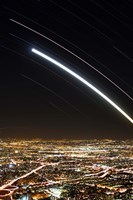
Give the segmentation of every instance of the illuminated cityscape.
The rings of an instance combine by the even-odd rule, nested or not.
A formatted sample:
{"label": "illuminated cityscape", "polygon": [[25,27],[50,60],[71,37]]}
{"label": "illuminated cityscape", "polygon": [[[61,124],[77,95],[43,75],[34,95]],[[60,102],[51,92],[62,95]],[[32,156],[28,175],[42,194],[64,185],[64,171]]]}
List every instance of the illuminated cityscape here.
{"label": "illuminated cityscape", "polygon": [[76,200],[80,199],[95,200],[93,199],[99,200],[103,199],[107,200],[122,199],[130,200],[133,199],[133,141],[131,140],[120,141],[107,139],[103,140],[45,140],[37,139],[31,140],[5,139],[0,141],[0,199],[19,199],[23,200],[32,199],[47,199],[52,200],[57,199]]}
{"label": "illuminated cityscape", "polygon": [[114,0],[110,1],[102,0],[90,0],[86,1],[78,0],[66,0],[62,1],[56,0],[3,0],[0,4],[0,114],[0,200],[133,200],[133,111],[133,38],[133,0]]}

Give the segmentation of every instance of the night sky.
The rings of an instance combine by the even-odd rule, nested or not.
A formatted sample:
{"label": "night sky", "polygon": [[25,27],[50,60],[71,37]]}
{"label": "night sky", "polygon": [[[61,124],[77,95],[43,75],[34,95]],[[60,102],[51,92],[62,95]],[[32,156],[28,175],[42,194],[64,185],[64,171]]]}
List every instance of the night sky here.
{"label": "night sky", "polygon": [[78,1],[76,0],[18,0],[2,0],[0,7],[0,137],[7,137],[30,138],[41,137],[45,139],[82,139],[105,138],[121,139],[132,138],[133,134],[132,123],[127,120],[124,116],[89,88],[56,66],[34,54],[31,49],[36,48],[62,63],[83,77],[110,98],[126,112],[132,118],[133,90],[133,10],[133,0],[99,0]]}

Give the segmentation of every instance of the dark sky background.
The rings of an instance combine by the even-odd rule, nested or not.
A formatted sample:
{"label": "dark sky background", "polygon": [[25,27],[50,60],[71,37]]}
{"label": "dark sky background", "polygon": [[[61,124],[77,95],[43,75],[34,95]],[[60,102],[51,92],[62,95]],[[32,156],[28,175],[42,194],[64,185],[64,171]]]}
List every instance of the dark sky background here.
{"label": "dark sky background", "polygon": [[[78,73],[103,92],[116,103],[132,118],[133,78],[133,0],[99,0],[78,1],[76,0],[18,0],[14,1],[2,0],[0,7],[0,137],[28,137],[30,138],[41,137],[45,139],[81,139],[104,138],[112,138],[121,139],[132,138],[133,134],[132,124],[116,110],[90,89],[63,71],[47,61],[40,58],[31,52],[31,48],[37,48],[64,64]],[[56,42],[83,59],[106,76],[123,90],[128,94],[126,95],[113,84],[89,66],[50,40]],[[30,30],[12,21],[14,20],[36,31],[45,36],[45,38]],[[47,37],[51,40],[46,39]]]}

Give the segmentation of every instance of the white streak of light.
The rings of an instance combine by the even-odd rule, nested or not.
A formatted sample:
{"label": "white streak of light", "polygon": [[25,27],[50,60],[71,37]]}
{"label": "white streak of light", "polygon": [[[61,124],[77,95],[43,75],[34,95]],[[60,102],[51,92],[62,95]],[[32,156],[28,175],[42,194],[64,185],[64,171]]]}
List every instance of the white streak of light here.
{"label": "white streak of light", "polygon": [[93,66],[83,59],[68,49],[58,43],[46,36],[31,28],[13,19],[10,19],[11,21],[31,31],[35,33],[36,34],[37,34],[53,43],[54,44],[58,46],[66,51],[77,58],[84,63],[90,67],[106,79],[116,87],[122,92],[129,98],[133,101],[133,98],[128,94],[120,87],[114,82],[110,79],[104,74]]}
{"label": "white streak of light", "polygon": [[62,69],[73,76],[74,77],[83,83],[94,91],[98,94],[109,103],[124,116],[132,123],[133,123],[133,119],[128,115],[117,105],[108,97],[99,90],[94,86],[91,84],[86,80],[76,73],[68,68],[64,65],[54,59],[39,51],[33,48],[32,47],[32,52],[33,52],[38,55],[49,61]]}

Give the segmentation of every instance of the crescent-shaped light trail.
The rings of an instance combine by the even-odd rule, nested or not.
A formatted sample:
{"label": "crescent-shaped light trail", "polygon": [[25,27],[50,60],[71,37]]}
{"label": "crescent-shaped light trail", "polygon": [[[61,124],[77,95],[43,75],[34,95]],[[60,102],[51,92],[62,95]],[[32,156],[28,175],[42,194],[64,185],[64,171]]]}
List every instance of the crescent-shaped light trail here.
{"label": "crescent-shaped light trail", "polygon": [[90,67],[106,79],[112,84],[116,87],[122,92],[129,98],[133,101],[133,98],[128,94],[119,86],[104,74],[96,68],[82,58],[77,55],[65,47],[53,40],[41,33],[33,29],[28,26],[25,25],[15,20],[10,18],[10,22],[11,20],[12,22],[17,24],[29,30],[42,37],[46,39],[56,45],[63,49],[72,55],[77,58],[84,63]]}
{"label": "crescent-shaped light trail", "polygon": [[84,84],[90,88],[105,100],[110,104],[117,110],[132,123],[133,123],[133,119],[124,111],[115,103],[108,97],[98,89],[82,77],[75,72],[70,69],[64,65],[47,55],[41,52],[34,48],[32,48],[32,52],[49,61],[65,71],[69,74],[71,75]]}

